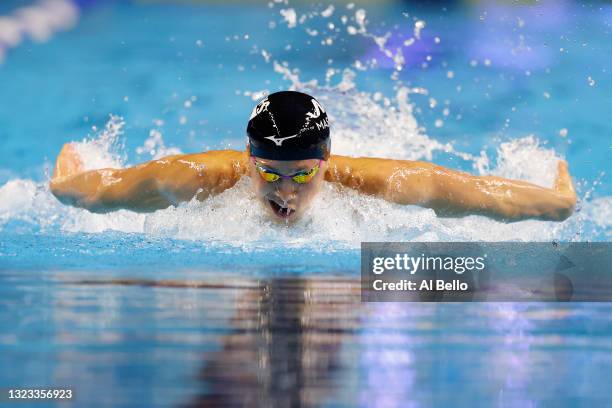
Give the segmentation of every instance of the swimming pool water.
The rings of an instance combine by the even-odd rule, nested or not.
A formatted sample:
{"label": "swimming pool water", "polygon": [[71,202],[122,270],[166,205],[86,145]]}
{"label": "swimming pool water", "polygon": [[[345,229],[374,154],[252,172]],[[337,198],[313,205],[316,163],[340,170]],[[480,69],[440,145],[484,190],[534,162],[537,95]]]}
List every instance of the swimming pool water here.
{"label": "swimming pool water", "polygon": [[[367,34],[348,34],[347,26],[358,27],[355,8],[337,4],[328,18],[329,5],[153,5],[82,1],[77,25],[40,44],[27,39],[6,52],[0,70],[0,344],[1,386],[74,386],[77,406],[192,406],[256,401],[265,406],[493,406],[603,406],[608,399],[607,380],[611,365],[609,305],[605,304],[361,304],[359,300],[359,242],[370,240],[426,241],[519,240],[605,241],[610,239],[610,121],[610,4],[559,1],[521,7],[494,5],[424,7],[401,3],[365,7]],[[551,186],[556,159],[567,158],[581,198],[579,211],[563,224],[535,221],[505,224],[478,217],[439,220],[430,210],[392,205],[327,185],[312,214],[292,230],[269,223],[251,203],[245,182],[206,203],[192,203],[147,215],[122,212],[104,216],[61,206],[45,188],[49,169],[63,142],[87,140],[80,147],[91,167],[132,164],[178,150],[185,152],[224,147],[243,148],[245,121],[260,93],[292,87],[313,91],[328,109],[337,153],[429,160],[476,173],[492,173]],[[395,55],[399,46],[405,55],[400,72],[369,35],[379,36],[392,32],[384,47]],[[295,8],[298,23],[291,29],[279,10]],[[0,11],[8,16],[24,2],[3,2]],[[416,21],[426,22],[418,41],[403,47],[415,34]]]}

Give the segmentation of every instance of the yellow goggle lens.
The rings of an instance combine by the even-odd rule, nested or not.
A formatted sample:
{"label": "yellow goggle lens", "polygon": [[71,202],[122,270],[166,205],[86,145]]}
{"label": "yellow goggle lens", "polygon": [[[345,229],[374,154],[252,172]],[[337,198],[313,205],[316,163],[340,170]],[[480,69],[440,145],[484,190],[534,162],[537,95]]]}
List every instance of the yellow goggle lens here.
{"label": "yellow goggle lens", "polygon": [[317,174],[319,166],[318,165],[305,173],[299,174],[292,177],[293,181],[297,183],[302,184],[310,182],[314,177]]}
{"label": "yellow goggle lens", "polygon": [[[316,166],[309,170],[309,171],[294,175],[291,178],[293,181],[299,184],[304,184],[310,182],[317,174],[319,169],[319,165]],[[275,173],[267,171],[266,169],[259,166],[255,166],[263,180],[270,183],[278,180],[282,177]]]}
{"label": "yellow goggle lens", "polygon": [[263,169],[259,168],[258,167],[258,171],[261,177],[267,182],[273,182],[277,181],[280,177],[280,176],[274,173],[268,172]]}

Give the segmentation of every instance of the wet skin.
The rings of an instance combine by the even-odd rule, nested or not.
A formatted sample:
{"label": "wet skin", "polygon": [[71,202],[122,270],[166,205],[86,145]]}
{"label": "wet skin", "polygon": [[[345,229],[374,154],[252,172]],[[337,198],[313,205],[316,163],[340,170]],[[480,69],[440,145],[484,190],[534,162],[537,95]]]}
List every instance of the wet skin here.
{"label": "wet skin", "polygon": [[[151,212],[194,199],[203,200],[234,186],[243,176],[250,176],[253,188],[257,198],[274,218],[288,223],[298,219],[306,211],[324,180],[399,204],[420,206],[431,208],[440,216],[459,216],[478,214],[508,222],[531,218],[561,221],[572,215],[577,198],[566,161],[559,161],[554,185],[550,188],[535,185],[524,181],[507,179],[495,176],[477,176],[425,162],[376,158],[360,158],[332,155],[323,163],[315,178],[305,185],[283,178],[270,184],[261,178],[247,151],[224,150],[169,156],[128,168],[86,170],[74,145],[66,144],[58,157],[50,186],[51,192],[63,203],[102,213],[123,209],[141,212]],[[260,163],[280,174],[289,175],[312,168],[319,160],[287,161],[274,161],[260,159]]]}

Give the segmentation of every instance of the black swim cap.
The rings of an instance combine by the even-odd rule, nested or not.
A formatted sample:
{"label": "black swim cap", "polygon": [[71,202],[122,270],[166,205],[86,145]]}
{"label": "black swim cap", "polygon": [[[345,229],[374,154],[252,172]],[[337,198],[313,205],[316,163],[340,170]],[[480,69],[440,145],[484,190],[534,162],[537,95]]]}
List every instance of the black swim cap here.
{"label": "black swim cap", "polygon": [[253,111],[247,127],[247,131],[251,155],[265,159],[278,160],[301,160],[317,158],[327,160],[330,153],[330,134],[327,114],[317,100],[306,94],[293,91],[282,91],[270,95],[258,104]]}

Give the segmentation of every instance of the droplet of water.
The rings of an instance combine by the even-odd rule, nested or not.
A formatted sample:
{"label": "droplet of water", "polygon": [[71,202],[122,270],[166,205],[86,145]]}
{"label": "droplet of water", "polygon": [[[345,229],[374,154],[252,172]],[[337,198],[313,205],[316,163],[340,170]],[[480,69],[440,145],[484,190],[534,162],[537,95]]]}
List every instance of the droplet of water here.
{"label": "droplet of water", "polygon": [[264,59],[267,64],[270,60],[271,54],[266,51],[267,50],[262,50],[261,53],[264,58]]}
{"label": "droplet of water", "polygon": [[591,76],[588,76],[587,80],[590,87],[591,85],[591,87],[595,86],[596,82]]}
{"label": "droplet of water", "polygon": [[355,13],[355,19],[356,23],[362,26],[365,24],[366,13],[364,9],[358,9]]}
{"label": "droplet of water", "polygon": [[280,12],[284,19],[287,23],[288,24],[288,28],[293,28],[296,26],[297,22],[297,15],[294,9],[293,8],[289,8],[287,9],[281,9]]}
{"label": "droplet of water", "polygon": [[424,21],[423,20],[419,20],[415,22],[414,29],[414,36],[416,39],[420,39],[421,37],[421,32],[425,27],[426,25]]}
{"label": "droplet of water", "polygon": [[333,5],[329,5],[321,14],[322,17],[326,18],[330,17],[333,13],[335,9]]}

